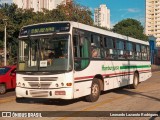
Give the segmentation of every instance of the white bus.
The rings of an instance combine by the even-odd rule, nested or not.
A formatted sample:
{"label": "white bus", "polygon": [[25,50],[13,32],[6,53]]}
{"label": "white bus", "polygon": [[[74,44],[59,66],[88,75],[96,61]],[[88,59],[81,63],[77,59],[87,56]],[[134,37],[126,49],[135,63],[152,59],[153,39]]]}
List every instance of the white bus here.
{"label": "white bus", "polygon": [[136,88],[140,82],[144,81],[151,77],[151,68],[149,47],[149,43],[141,40],[136,39],[122,35],[108,31],[80,23],[68,21],[61,22],[53,22],[37,24],[26,26],[21,29],[19,36],[19,47],[18,62],[16,84],[17,84],[16,91],[16,98],[40,98],[63,99],[73,99],[85,96],[87,101],[93,102],[97,101],[100,95],[101,91],[104,91],[128,85],[131,85],[132,88]]}

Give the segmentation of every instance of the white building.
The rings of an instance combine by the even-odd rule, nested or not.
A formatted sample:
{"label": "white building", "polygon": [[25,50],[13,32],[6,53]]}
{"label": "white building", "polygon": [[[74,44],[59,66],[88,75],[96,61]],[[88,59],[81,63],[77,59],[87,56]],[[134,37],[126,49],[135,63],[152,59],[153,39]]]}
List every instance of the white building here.
{"label": "white building", "polygon": [[17,4],[19,8],[28,9],[33,8],[34,10],[34,12],[40,11],[44,10],[42,9],[44,8],[49,10],[56,9],[57,6],[61,4],[66,4],[66,2],[70,2],[72,0],[13,0],[13,3]]}
{"label": "white building", "polygon": [[95,8],[94,13],[94,24],[98,26],[110,28],[110,11],[111,10],[107,9],[106,5],[102,4],[102,6],[101,4],[99,8]]}
{"label": "white building", "polygon": [[156,46],[159,47],[160,47],[160,0],[146,0],[146,18],[145,31],[146,35],[153,36],[157,38],[156,42]]}

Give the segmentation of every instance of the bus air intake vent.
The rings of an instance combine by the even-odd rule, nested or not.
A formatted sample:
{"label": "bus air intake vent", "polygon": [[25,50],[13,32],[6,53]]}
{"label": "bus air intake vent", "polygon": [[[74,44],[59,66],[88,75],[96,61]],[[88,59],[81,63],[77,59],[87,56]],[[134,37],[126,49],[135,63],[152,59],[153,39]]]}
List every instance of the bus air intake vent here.
{"label": "bus air intake vent", "polygon": [[42,91],[30,90],[30,95],[33,97],[48,97],[49,93],[48,91]]}
{"label": "bus air intake vent", "polygon": [[42,88],[46,89],[44,88],[49,88],[52,83],[53,82],[39,82],[41,83],[37,82],[28,82],[30,86],[30,87],[35,88],[44,89]]}
{"label": "bus air intake vent", "polygon": [[56,77],[40,77],[40,81],[55,81],[59,78]]}
{"label": "bus air intake vent", "polygon": [[39,81],[38,77],[23,77],[24,81]]}

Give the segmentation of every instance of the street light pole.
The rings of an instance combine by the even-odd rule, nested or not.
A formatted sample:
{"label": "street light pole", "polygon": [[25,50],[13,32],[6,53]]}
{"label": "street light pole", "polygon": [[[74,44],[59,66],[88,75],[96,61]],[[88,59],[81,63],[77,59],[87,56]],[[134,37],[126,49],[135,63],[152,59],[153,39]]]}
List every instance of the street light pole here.
{"label": "street light pole", "polygon": [[4,34],[4,66],[8,65],[7,64],[7,62],[5,61],[7,61],[6,57],[7,55],[6,42],[6,31],[7,23],[7,19],[3,19],[4,25],[5,25]]}

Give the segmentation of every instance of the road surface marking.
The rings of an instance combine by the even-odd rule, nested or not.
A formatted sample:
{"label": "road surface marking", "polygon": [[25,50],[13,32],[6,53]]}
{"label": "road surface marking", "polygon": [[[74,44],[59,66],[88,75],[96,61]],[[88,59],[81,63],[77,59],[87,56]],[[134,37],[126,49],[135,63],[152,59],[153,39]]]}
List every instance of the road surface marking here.
{"label": "road surface marking", "polygon": [[81,110],[82,111],[77,112],[76,110],[75,112],[73,111],[74,112],[70,114],[63,117],[64,118],[57,119],[60,120],[65,120],[73,116],[75,116],[79,114],[83,111],[91,111],[97,108],[97,107],[104,106],[102,105],[107,104],[117,100],[122,99],[128,96],[126,95],[121,95],[121,96],[114,98],[103,101],[98,103],[94,105]]}

